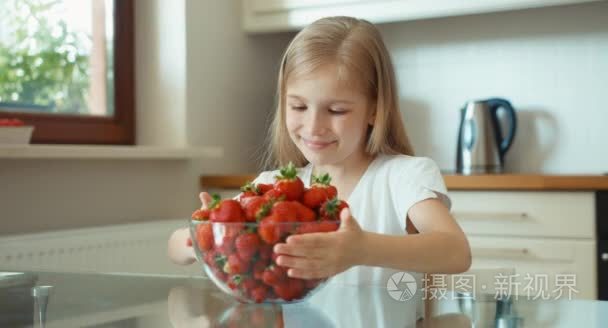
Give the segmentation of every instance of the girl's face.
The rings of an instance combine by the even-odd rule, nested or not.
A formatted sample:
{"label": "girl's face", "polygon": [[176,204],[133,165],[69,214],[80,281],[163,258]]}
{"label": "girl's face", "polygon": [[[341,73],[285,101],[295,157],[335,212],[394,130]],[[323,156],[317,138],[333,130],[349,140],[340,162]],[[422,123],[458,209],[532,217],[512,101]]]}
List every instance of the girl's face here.
{"label": "girl's face", "polygon": [[286,89],[286,123],[290,137],[309,162],[315,165],[339,165],[347,159],[361,159],[365,153],[366,136],[368,125],[373,123],[374,114],[373,104],[362,90],[356,83],[347,83],[338,79],[338,71],[335,65],[327,65],[306,76],[289,79]]}

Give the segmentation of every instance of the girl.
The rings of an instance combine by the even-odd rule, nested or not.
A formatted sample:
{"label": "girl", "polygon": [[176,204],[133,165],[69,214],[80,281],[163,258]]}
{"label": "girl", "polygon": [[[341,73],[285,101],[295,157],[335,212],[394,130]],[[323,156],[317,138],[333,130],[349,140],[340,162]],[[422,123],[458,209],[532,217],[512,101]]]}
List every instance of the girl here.
{"label": "girl", "polygon": [[[347,17],[332,17],[318,20],[298,33],[288,47],[282,60],[278,81],[278,104],[270,135],[271,146],[267,162],[275,167],[284,165],[290,161],[300,167],[299,176],[308,188],[312,174],[329,173],[341,199],[347,200],[351,207],[340,212],[342,223],[337,232],[290,236],[285,243],[275,245],[278,264],[287,267],[289,276],[308,279],[334,276],[331,281],[353,284],[379,284],[386,287],[391,275],[400,271],[423,273],[457,273],[467,271],[472,260],[467,239],[449,211],[450,203],[442,177],[435,163],[428,158],[414,157],[400,114],[394,70],[387,50],[377,29],[368,21]],[[188,232],[184,229],[175,232],[169,242],[170,256],[176,263],[190,263],[195,261],[191,247],[186,247]],[[272,183],[277,171],[260,173],[254,183]],[[209,201],[209,194],[201,193],[204,207]]]}

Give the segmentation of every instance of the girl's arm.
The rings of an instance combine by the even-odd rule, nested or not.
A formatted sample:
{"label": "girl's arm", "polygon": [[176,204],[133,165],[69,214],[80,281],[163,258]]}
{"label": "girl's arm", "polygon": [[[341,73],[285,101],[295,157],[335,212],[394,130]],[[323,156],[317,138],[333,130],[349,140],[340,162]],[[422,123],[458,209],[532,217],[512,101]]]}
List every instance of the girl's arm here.
{"label": "girl's arm", "polygon": [[471,264],[471,256],[469,244],[465,235],[445,206],[438,199],[428,199],[414,205],[409,211],[408,216],[420,233],[403,236],[395,236],[385,235],[369,232],[363,232],[361,258],[361,265],[388,267],[399,270],[431,273],[460,273],[468,270]]}
{"label": "girl's arm", "polygon": [[466,271],[470,267],[471,257],[469,245],[466,237],[445,206],[438,199],[428,199],[411,206],[408,215],[420,234],[393,236],[363,231],[354,218],[350,217],[350,209],[344,209],[341,214],[342,223],[338,231],[330,233],[318,233],[290,236],[285,243],[275,245],[274,251],[282,255],[277,258],[278,265],[289,267],[288,274],[293,277],[309,279],[329,277],[357,265],[363,265],[385,267],[399,270],[430,273],[457,273]]}

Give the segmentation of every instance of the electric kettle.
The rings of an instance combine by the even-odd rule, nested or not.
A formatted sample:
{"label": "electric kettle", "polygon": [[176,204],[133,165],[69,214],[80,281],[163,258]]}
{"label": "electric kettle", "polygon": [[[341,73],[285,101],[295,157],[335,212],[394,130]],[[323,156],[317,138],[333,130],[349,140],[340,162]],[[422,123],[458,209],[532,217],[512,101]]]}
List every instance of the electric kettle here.
{"label": "electric kettle", "polygon": [[[504,155],[509,149],[513,141],[516,130],[517,122],[515,111],[509,101],[499,98],[492,98],[487,100],[469,101],[461,110],[461,117],[458,137],[456,167],[457,173],[468,175],[472,174],[499,173],[503,172],[504,166]],[[509,122],[507,135],[503,137],[498,113],[500,109],[504,110],[504,118]]]}

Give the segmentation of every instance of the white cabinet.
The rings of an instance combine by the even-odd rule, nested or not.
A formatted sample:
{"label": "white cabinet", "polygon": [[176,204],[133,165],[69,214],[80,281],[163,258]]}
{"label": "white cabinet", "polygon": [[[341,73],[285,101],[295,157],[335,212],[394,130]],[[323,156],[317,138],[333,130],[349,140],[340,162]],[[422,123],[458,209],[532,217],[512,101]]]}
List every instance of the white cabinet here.
{"label": "white cabinet", "polygon": [[484,13],[511,10],[599,1],[604,0],[470,0],[466,1],[458,0],[442,0],[438,1],[416,0],[278,0],[243,0],[243,29],[248,32],[264,32],[297,30],[322,17],[339,15],[352,16],[366,19],[374,23],[379,23],[414,20],[430,18]]}
{"label": "white cabinet", "polygon": [[509,279],[514,294],[536,296],[543,290],[548,297],[557,297],[558,293],[563,293],[561,297],[568,297],[569,289],[573,298],[597,299],[595,220],[595,198],[593,192],[508,192],[454,191],[449,193],[453,203],[452,213],[468,236],[473,256],[472,270],[501,268],[514,269],[515,275]]}

